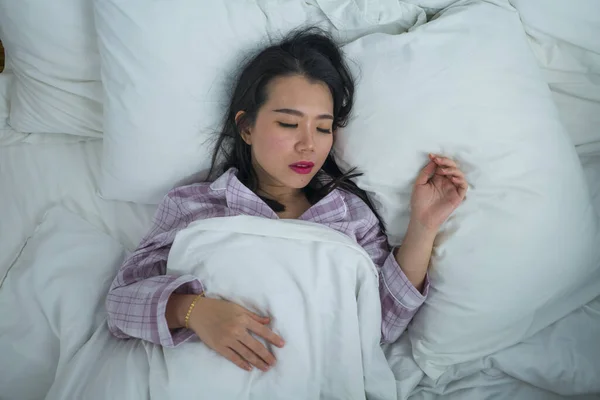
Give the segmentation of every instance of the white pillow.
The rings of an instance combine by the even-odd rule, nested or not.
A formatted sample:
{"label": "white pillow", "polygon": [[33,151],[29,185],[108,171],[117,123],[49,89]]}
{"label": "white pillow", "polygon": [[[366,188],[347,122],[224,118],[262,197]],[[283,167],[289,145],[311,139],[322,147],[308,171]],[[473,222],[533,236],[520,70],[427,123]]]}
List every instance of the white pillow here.
{"label": "white pillow", "polygon": [[304,24],[316,25],[333,32],[334,26],[343,28],[346,40],[377,29],[399,33],[424,20],[423,12],[417,7],[392,0],[380,0],[376,2],[344,2],[340,3],[320,2],[326,5],[327,16],[316,3],[292,0],[277,2],[261,2],[238,0],[200,2],[195,0],[149,1],[96,0],[95,4],[96,20],[102,64],[102,79],[105,91],[104,150],[101,194],[106,198],[158,204],[170,188],[204,174],[210,165],[211,140],[221,124],[227,105],[230,81],[244,57],[290,30]]}
{"label": "white pillow", "polygon": [[27,400],[43,398],[54,381],[55,372],[62,367],[91,336],[105,316],[104,299],[111,283],[125,255],[123,247],[117,242],[74,214],[57,207],[47,212],[42,222],[28,240],[10,269],[0,288],[0,359],[0,383],[3,398]]}
{"label": "white pillow", "polygon": [[102,128],[102,93],[100,81],[100,66],[93,20],[92,0],[30,0],[24,1],[0,0],[0,36],[16,78],[11,97],[10,124],[16,131],[30,133],[66,133],[78,135],[100,137]]}
{"label": "white pillow", "polygon": [[[436,241],[430,269],[431,287],[429,298],[414,320],[410,332],[415,359],[426,374],[436,379],[448,366],[483,356],[518,342],[594,298],[600,291],[600,279],[591,280],[600,263],[597,248],[600,241],[597,222],[577,156],[559,121],[548,89],[541,77],[528,45],[517,14],[513,9],[484,2],[473,2],[467,5],[451,7],[431,22],[403,35],[371,35],[345,46],[345,53],[361,67],[353,119],[337,137],[335,155],[345,168],[355,166],[366,174],[356,182],[374,196],[387,223],[392,244],[399,244],[408,224],[410,194],[414,178],[427,161],[427,152],[434,152],[454,158],[465,172],[471,187],[465,202],[446,223]],[[581,287],[590,278],[589,286]]]}
{"label": "white pillow", "polygon": [[18,132],[11,127],[8,122],[10,110],[10,101],[9,97],[14,78],[14,74],[9,70],[5,69],[0,75],[0,146],[5,146],[20,143],[40,144],[53,143],[74,143],[79,141],[90,140],[90,138],[65,134],[56,134],[48,135],[44,133],[34,133],[34,134]]}

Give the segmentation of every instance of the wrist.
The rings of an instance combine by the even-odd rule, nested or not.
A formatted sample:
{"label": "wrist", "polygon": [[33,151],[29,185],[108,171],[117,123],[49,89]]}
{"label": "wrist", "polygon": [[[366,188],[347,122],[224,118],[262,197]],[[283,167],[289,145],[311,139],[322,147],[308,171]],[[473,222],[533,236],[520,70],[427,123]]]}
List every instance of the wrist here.
{"label": "wrist", "polygon": [[396,249],[394,256],[403,273],[416,289],[422,292],[431,256],[434,243],[438,230],[427,226],[420,223],[416,220],[411,220],[401,246]]}
{"label": "wrist", "polygon": [[420,241],[428,242],[429,241],[433,242],[440,228],[436,226],[429,226],[415,219],[411,218],[405,235],[407,237],[416,238]]}
{"label": "wrist", "polygon": [[172,294],[169,299],[167,305],[166,310],[166,314],[168,325],[170,329],[174,329],[181,328],[185,326],[185,318],[192,302],[197,295],[179,294]]}

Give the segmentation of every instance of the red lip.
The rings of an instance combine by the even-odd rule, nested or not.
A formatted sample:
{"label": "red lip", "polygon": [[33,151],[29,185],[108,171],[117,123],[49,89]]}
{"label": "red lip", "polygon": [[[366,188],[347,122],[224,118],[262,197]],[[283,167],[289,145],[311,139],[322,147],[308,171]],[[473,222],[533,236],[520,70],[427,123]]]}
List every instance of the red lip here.
{"label": "red lip", "polygon": [[314,167],[314,163],[309,161],[302,161],[289,165],[289,166],[293,171],[299,174],[307,174],[311,173],[311,172]]}

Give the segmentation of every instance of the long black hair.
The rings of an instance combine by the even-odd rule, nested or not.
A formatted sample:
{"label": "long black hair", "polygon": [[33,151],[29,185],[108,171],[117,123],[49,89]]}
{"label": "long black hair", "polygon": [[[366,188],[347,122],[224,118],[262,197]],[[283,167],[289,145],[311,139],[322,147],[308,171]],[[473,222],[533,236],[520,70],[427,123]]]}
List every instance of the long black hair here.
{"label": "long black hair", "polygon": [[[346,126],[353,104],[355,83],[338,47],[326,32],[314,27],[293,31],[277,44],[267,47],[251,58],[243,65],[236,81],[230,103],[224,119],[222,129],[216,141],[208,179],[213,179],[233,167],[238,170],[238,179],[251,190],[256,193],[258,189],[258,178],[252,164],[251,147],[242,139],[241,132],[248,127],[254,125],[259,110],[267,100],[267,84],[276,77],[300,75],[312,81],[325,83],[329,87],[333,100],[333,123],[332,130]],[[361,175],[354,168],[344,174],[329,153],[321,169],[303,190],[309,202],[313,205],[336,188],[356,195],[363,200],[378,218],[381,228],[385,233],[385,225],[367,194],[351,180]],[[285,207],[274,199],[260,198],[276,212],[284,211]],[[244,111],[236,123],[235,117],[238,111]]]}

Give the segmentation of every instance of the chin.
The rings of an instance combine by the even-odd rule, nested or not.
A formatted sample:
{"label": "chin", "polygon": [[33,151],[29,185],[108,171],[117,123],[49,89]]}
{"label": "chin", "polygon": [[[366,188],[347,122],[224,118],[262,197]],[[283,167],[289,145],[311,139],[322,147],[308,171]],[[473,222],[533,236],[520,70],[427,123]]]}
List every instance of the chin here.
{"label": "chin", "polygon": [[285,183],[288,187],[296,189],[302,189],[306,187],[310,182],[316,174],[311,174],[307,175],[299,176],[297,174],[291,179],[287,179]]}
{"label": "chin", "polygon": [[285,186],[287,186],[296,189],[302,189],[306,187],[310,182],[311,179],[308,179],[300,181],[296,180],[295,182],[290,182],[290,184]]}

